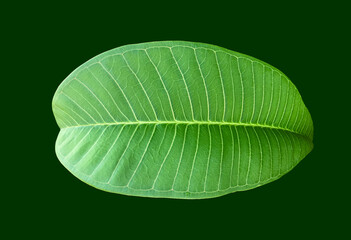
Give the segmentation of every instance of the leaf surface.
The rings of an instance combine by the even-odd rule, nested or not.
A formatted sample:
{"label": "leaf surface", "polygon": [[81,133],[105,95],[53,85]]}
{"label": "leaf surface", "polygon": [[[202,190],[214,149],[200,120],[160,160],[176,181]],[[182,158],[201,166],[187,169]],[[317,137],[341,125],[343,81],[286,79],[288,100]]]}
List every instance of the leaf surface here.
{"label": "leaf surface", "polygon": [[86,62],[70,74],[57,89],[53,99],[53,111],[60,130],[56,143],[56,152],[60,161],[70,172],[83,181],[99,189],[111,192],[139,196],[179,198],[209,198],[256,187],[277,179],[289,171],[312,150],[313,126],[311,117],[298,91],[291,81],[281,72],[268,64],[249,56],[207,44],[175,41],[177,42],[155,42],[123,46],[103,53]]}

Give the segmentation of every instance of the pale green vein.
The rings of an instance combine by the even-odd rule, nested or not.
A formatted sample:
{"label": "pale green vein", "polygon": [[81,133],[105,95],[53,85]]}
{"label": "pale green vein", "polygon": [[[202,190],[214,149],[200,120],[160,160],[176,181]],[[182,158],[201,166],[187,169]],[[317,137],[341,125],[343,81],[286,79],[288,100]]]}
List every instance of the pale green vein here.
{"label": "pale green vein", "polygon": [[122,154],[118,160],[116,164],[116,165],[111,173],[111,174],[107,182],[107,184],[110,184],[110,182],[115,174],[117,170],[122,158],[129,148],[129,146],[131,142],[134,137],[135,133],[136,133],[139,126],[137,126],[134,130],[131,136],[128,141],[127,145],[124,150]]}
{"label": "pale green vein", "polygon": [[174,187],[179,171],[179,170],[183,157],[185,145],[187,133],[188,126],[187,124],[185,130],[184,134],[182,148],[181,153],[178,164],[175,176],[173,181],[172,188],[170,189],[174,189]]}
{"label": "pale green vein", "polygon": [[189,191],[191,181],[193,173],[194,167],[196,160],[198,151],[200,135],[200,125],[198,125],[197,130],[197,134],[196,145],[194,157],[192,163],[191,171],[190,176],[188,180],[188,184],[187,191]]}
{"label": "pale green vein", "polygon": [[194,50],[194,53],[196,61],[197,62],[200,73],[205,89],[206,98],[208,111],[207,114],[207,119],[210,120],[210,112],[209,99],[207,85],[205,81],[205,77],[203,75],[201,68],[201,66],[198,59],[195,48]]}
{"label": "pale green vein", "polygon": [[172,148],[174,144],[175,139],[177,134],[177,125],[175,125],[175,130],[172,140],[171,144],[161,164],[154,181],[153,182],[152,189],[154,189],[154,188],[159,176],[165,162],[168,157],[168,155],[169,155]]}
{"label": "pale green vein", "polygon": [[86,124],[82,124],[80,125],[67,127],[62,129],[74,128],[85,127],[106,126],[113,125],[150,125],[171,124],[175,124],[194,125],[198,124],[201,125],[222,125],[237,126],[254,127],[258,127],[265,128],[282,130],[290,132],[297,134],[302,134],[299,132],[295,132],[294,130],[282,127],[255,123],[243,123],[227,122],[205,121],[136,121],[134,122],[114,122],[106,123]]}
{"label": "pale green vein", "polygon": [[141,157],[137,165],[137,166],[129,180],[126,186],[129,186],[135,175],[139,168],[140,164],[141,164],[148,149],[153,137],[154,137],[154,134],[156,129],[156,125],[155,125],[151,134],[151,135],[150,139],[149,139],[147,144]]}
{"label": "pale green vein", "polygon": [[164,90],[166,93],[171,110],[174,121],[176,119],[175,114],[173,109],[173,105],[171,100],[169,92],[159,71],[157,67],[153,61],[152,60],[147,51],[145,49],[145,52],[149,61],[151,62],[154,68],[157,73],[160,80],[163,86]]}

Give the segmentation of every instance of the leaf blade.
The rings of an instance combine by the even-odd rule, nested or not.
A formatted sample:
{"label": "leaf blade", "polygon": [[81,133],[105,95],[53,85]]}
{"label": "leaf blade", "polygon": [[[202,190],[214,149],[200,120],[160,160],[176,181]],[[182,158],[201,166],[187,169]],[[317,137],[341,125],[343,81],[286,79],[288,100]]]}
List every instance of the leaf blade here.
{"label": "leaf blade", "polygon": [[[258,186],[278,178],[293,168],[313,147],[312,139],[313,129],[312,120],[296,88],[287,77],[273,67],[254,58],[207,44],[180,42],[157,42],[126,46],[108,51],[88,61],[72,73],[59,87],[53,99],[53,112],[61,129],[57,142],[56,149],[59,159],[72,173],[85,182],[106,191],[149,197],[203,198],[217,196]],[[305,147],[297,157],[295,143]],[[76,166],[70,159],[76,161],[80,156],[85,161]],[[60,151],[70,152],[69,160]],[[100,182],[109,172],[108,182]],[[96,139],[95,143],[89,142],[87,136]],[[119,143],[117,136],[128,139]],[[116,156],[120,156],[118,163],[113,167]],[[128,134],[120,134],[124,128],[128,129]],[[100,135],[96,135],[94,128],[100,129]],[[100,141],[111,147],[102,147]],[[148,141],[143,138],[145,134],[150,137]],[[131,173],[129,169],[134,166],[135,171]],[[104,138],[105,133],[112,138]],[[83,138],[82,132],[88,132]],[[197,139],[195,145],[192,139]],[[98,151],[98,146],[104,150]],[[81,132],[76,134],[78,128]]]}

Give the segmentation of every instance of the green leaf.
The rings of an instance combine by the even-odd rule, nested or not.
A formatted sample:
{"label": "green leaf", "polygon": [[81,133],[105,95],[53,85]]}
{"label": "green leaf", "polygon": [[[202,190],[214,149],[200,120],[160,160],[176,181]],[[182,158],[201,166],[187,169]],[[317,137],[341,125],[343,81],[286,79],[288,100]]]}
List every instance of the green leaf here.
{"label": "green leaf", "polygon": [[275,180],[288,172],[312,150],[313,123],[310,115],[297,89],[285,75],[275,68],[257,59],[212,45],[179,41],[175,42],[155,42],[123,46],[103,53],[86,62],[70,74],[59,87],[53,99],[53,111],[60,130],[56,145],[56,153],[62,164],[74,175],[88,184],[105,191],[138,196],[178,198],[208,198],[253,188]]}

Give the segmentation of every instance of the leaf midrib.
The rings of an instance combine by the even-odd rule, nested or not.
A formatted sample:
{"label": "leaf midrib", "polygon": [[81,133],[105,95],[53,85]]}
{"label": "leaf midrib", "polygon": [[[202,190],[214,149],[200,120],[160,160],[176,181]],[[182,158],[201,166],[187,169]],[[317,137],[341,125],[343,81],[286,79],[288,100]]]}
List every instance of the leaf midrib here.
{"label": "leaf midrib", "polygon": [[86,124],[78,125],[62,128],[60,129],[66,129],[78,127],[90,127],[101,126],[122,125],[142,125],[146,124],[150,125],[167,124],[171,124],[178,125],[176,124],[193,125],[197,124],[202,125],[221,125],[238,126],[257,127],[274,129],[287,131],[292,133],[301,135],[306,136],[302,134],[303,133],[293,131],[293,130],[287,128],[276,126],[263,124],[251,123],[241,123],[229,122],[209,121],[136,121],[132,122],[120,122],[102,123]]}

